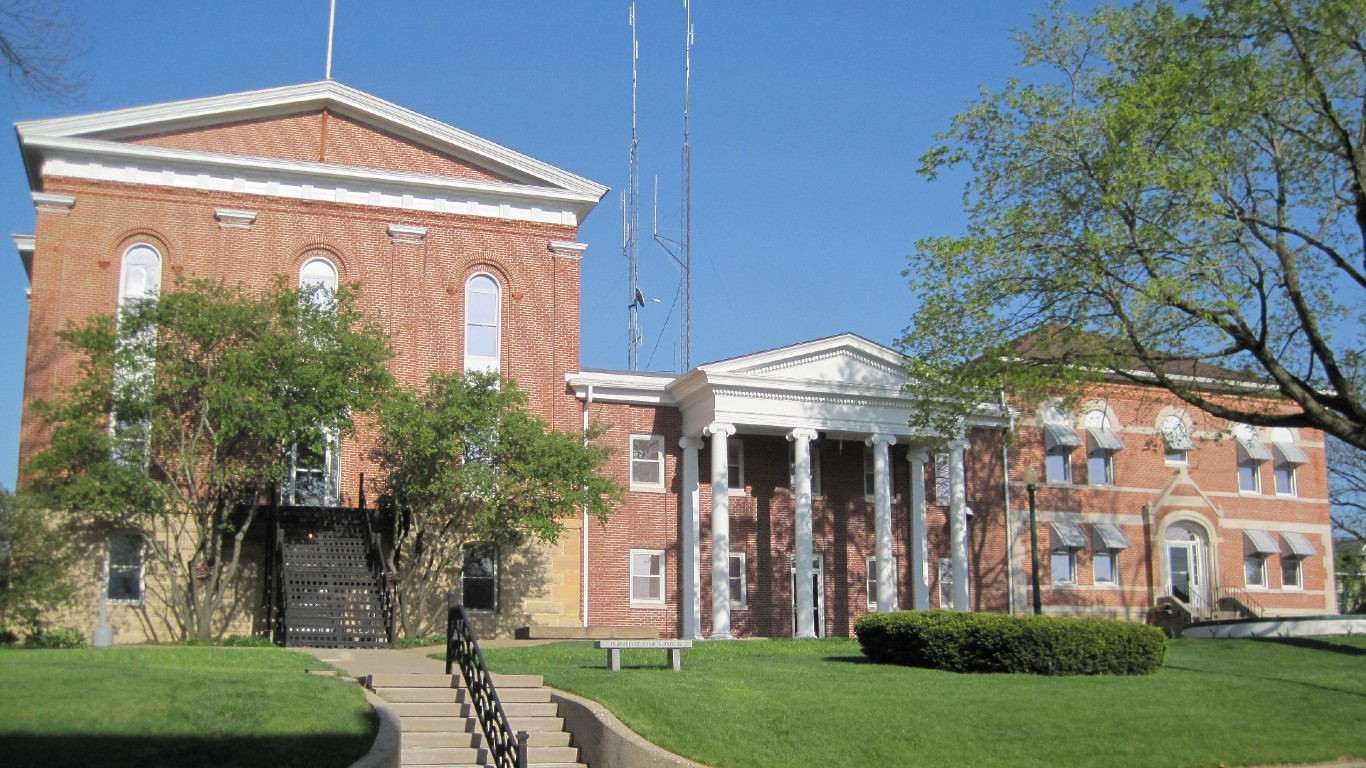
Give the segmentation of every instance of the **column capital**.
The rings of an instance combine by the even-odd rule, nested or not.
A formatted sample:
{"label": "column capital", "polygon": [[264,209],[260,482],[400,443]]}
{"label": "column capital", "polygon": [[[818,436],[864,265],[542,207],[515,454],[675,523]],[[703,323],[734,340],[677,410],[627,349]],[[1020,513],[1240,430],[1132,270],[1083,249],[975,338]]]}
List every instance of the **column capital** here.
{"label": "column capital", "polygon": [[699,450],[703,447],[703,441],[701,437],[691,436],[684,436],[679,439],[678,443],[680,448]]}
{"label": "column capital", "polygon": [[818,438],[818,433],[815,429],[809,428],[795,428],[786,435],[787,440],[791,441],[795,441],[802,438],[809,440],[814,440]]}
{"label": "column capital", "polygon": [[928,452],[922,449],[923,450],[915,450],[908,452],[906,457],[908,462],[924,464],[929,463],[930,456]]}
{"label": "column capital", "polygon": [[966,438],[961,438],[950,441],[945,446],[951,451],[962,451],[971,447],[970,443]]}
{"label": "column capital", "polygon": [[721,422],[714,422],[704,427],[703,434],[707,436],[711,436],[720,434],[728,437],[736,433],[736,428],[733,424]]}
{"label": "column capital", "polygon": [[896,436],[882,433],[875,433],[864,441],[867,446],[875,446],[879,444],[883,444],[889,446],[894,445],[898,442]]}

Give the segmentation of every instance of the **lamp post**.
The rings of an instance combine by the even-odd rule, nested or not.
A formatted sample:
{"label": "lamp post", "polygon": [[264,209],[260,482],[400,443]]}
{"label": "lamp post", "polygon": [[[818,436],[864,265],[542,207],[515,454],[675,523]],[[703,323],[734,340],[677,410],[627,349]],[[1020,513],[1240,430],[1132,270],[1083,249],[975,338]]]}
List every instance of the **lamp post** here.
{"label": "lamp post", "polygon": [[1041,615],[1041,593],[1035,496],[1038,479],[1037,469],[1032,465],[1026,468],[1023,474],[1023,479],[1026,485],[1028,495],[1030,526],[1032,566],[1033,610],[1035,615]]}

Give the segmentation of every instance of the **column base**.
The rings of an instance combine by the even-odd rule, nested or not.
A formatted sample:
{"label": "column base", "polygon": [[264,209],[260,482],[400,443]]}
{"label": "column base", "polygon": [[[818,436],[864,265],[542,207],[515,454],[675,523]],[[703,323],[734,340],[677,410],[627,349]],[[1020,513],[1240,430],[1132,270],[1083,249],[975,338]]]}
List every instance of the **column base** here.
{"label": "column base", "polygon": [[735,639],[731,634],[727,633],[722,633],[718,634],[714,633],[710,638],[712,640],[733,640]]}

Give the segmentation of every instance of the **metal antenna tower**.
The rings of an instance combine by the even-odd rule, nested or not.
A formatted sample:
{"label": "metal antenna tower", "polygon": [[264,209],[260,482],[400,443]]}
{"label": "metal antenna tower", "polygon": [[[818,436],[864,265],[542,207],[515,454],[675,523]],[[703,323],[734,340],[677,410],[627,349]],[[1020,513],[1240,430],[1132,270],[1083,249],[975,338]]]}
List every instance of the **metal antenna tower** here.
{"label": "metal antenna tower", "polygon": [[691,164],[689,138],[689,115],[691,48],[694,40],[694,30],[691,20],[690,0],[683,0],[686,16],[685,45],[685,74],[682,163],[682,206],[681,259],[683,286],[683,304],[680,321],[681,351],[681,370],[686,371],[690,369],[690,345],[692,312],[691,293],[691,249],[690,242],[691,220]]}
{"label": "metal antenna tower", "polygon": [[632,44],[631,139],[629,154],[629,183],[626,197],[623,202],[623,245],[624,255],[628,263],[628,370],[638,370],[638,360],[641,337],[639,310],[645,305],[644,297],[639,287],[639,246],[638,239],[639,217],[639,170],[637,118],[637,65],[639,48],[636,31],[635,4],[631,3],[629,17]]}

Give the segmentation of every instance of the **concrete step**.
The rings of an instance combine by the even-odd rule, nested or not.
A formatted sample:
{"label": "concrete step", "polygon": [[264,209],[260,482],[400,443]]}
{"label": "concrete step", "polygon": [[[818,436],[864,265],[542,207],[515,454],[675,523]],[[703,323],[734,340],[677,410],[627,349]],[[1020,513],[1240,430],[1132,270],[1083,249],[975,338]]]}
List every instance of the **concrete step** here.
{"label": "concrete step", "polygon": [[402,736],[403,747],[453,748],[461,748],[478,749],[483,738],[460,729],[459,731],[430,732],[412,731],[404,732]]}
{"label": "concrete step", "polygon": [[[498,687],[499,700],[505,705],[512,703],[546,703],[550,701],[550,692],[542,687],[530,688],[508,688]],[[456,691],[456,701],[462,703],[471,701],[472,697],[468,689],[461,688]]]}
{"label": "concrete step", "polygon": [[410,746],[404,745],[400,753],[404,765],[484,765],[484,750],[467,748],[429,748],[429,746]]}
{"label": "concrete step", "polygon": [[[472,703],[434,702],[391,702],[391,708],[401,717],[477,717],[477,713]],[[551,702],[502,702],[504,712],[509,719],[520,717],[555,717],[558,713],[558,705]]]}
{"label": "concrete step", "polygon": [[460,687],[459,675],[433,674],[394,674],[376,674],[371,676],[371,688],[433,688],[454,689]]}
{"label": "concrete step", "polygon": [[390,703],[447,703],[454,704],[461,701],[461,694],[465,693],[464,689],[444,688],[422,688],[391,687],[387,688],[376,688],[374,692]]}
{"label": "concrete step", "polygon": [[512,731],[545,732],[559,732],[563,730],[564,726],[563,718],[556,716],[509,716],[508,720]]}
{"label": "concrete step", "polygon": [[509,675],[493,673],[492,677],[494,685],[498,690],[500,695],[505,688],[541,688],[544,684],[542,675]]}
{"label": "concrete step", "polygon": [[548,747],[544,746],[529,746],[528,764],[541,765],[549,763],[576,763],[579,758],[579,751],[577,747],[563,746]]}
{"label": "concrete step", "polygon": [[[564,731],[553,732],[539,731],[532,732],[528,731],[528,744],[533,747],[568,747],[571,742],[571,734]],[[476,724],[473,735],[474,746],[482,746],[484,742],[482,733]],[[405,733],[405,744],[408,737]]]}
{"label": "concrete step", "polygon": [[405,744],[408,732],[460,733],[458,732],[478,733],[480,727],[477,721],[449,716],[401,716],[401,728],[405,735]]}
{"label": "concrete step", "polygon": [[403,766],[433,766],[466,765],[473,766],[482,764],[482,750],[473,748],[419,747],[411,747],[406,745],[401,750],[401,760]]}

